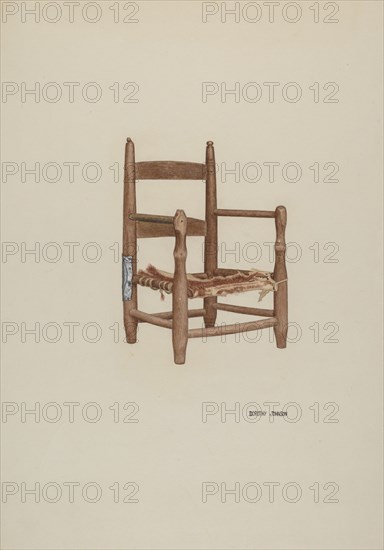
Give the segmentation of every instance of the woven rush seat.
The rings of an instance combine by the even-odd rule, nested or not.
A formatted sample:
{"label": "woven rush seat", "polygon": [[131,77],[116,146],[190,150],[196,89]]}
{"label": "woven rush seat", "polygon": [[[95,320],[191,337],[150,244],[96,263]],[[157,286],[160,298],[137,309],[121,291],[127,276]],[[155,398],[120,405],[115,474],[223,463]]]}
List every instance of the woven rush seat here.
{"label": "woven rush seat", "polygon": [[[222,296],[255,290],[260,290],[259,302],[268,292],[277,290],[277,284],[272,278],[272,273],[265,271],[254,270],[244,271],[229,270],[230,274],[209,277],[205,274],[187,274],[187,281],[188,285],[187,290],[188,298],[201,298],[213,296]],[[169,294],[172,294],[174,274],[160,270],[151,264],[144,270],[139,270],[135,278],[135,282],[140,285]]]}

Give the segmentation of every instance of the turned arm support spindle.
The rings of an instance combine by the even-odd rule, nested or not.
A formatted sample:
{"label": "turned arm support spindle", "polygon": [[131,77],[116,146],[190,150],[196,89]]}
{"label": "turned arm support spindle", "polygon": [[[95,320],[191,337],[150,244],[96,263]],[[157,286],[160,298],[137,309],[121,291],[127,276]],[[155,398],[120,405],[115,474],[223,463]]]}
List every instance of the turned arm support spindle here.
{"label": "turned arm support spindle", "polygon": [[278,284],[277,290],[274,293],[274,314],[277,319],[278,323],[274,328],[277,346],[279,348],[285,348],[286,344],[288,325],[288,306],[287,281],[286,258],[285,260],[286,249],[285,232],[287,220],[287,213],[284,206],[278,206],[275,211],[276,238],[275,247],[275,256],[274,279]]}

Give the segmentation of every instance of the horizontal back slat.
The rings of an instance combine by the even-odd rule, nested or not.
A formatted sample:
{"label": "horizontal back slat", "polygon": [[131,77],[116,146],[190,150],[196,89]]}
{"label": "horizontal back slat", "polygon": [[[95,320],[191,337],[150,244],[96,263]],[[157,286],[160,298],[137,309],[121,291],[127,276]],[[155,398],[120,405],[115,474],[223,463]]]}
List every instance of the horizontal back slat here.
{"label": "horizontal back slat", "polygon": [[[169,223],[162,221],[163,222],[147,221],[136,221],[137,235],[138,238],[165,237],[174,237],[175,233],[173,223],[173,217],[169,217]],[[204,220],[192,218],[187,218],[187,236],[206,236],[206,224]],[[166,218],[164,215],[162,218]]]}
{"label": "horizontal back slat", "polygon": [[172,224],[173,226],[174,221],[174,217],[170,216],[158,215],[146,214],[138,213],[134,213],[129,215],[129,219],[130,219],[141,222],[151,222],[164,224]]}
{"label": "horizontal back slat", "polygon": [[206,176],[206,165],[204,164],[188,162],[168,161],[148,161],[144,162],[136,162],[136,180],[142,180],[151,179],[155,180],[159,179],[180,180],[205,180]]}

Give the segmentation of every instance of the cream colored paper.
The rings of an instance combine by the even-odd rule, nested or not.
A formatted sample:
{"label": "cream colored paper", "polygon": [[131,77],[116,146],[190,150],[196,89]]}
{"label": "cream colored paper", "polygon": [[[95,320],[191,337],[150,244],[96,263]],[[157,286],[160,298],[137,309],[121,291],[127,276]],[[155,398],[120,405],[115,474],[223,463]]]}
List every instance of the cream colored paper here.
{"label": "cream colored paper", "polygon": [[[2,543],[4,550],[156,549],[370,550],[382,548],[381,511],[381,285],[380,248],[381,187],[382,3],[345,0],[331,2],[239,2],[160,1],[126,2],[2,2],[3,162],[3,280],[2,463],[3,515]],[[125,139],[134,139],[137,160],[183,160],[203,162],[206,140],[214,140],[218,170],[218,203],[220,208],[272,209],[282,203],[288,210],[289,343],[286,350],[277,350],[270,332],[189,341],[186,366],[174,366],[170,331],[140,323],[138,344],[124,345],[121,294],[122,172]],[[219,226],[220,262],[228,267],[272,269],[271,248],[275,237],[273,220],[222,219]],[[204,184],[200,182],[143,182],[138,183],[138,212],[172,215],[178,207],[194,218],[204,216]],[[149,262],[165,270],[173,270],[173,239],[143,240],[139,242],[142,268]],[[171,298],[140,288],[139,308],[149,312],[170,310]],[[188,270],[199,271],[202,265],[202,239],[189,238]],[[258,292],[225,298],[227,302],[257,307]],[[242,322],[239,315],[220,313],[219,322]],[[36,7],[40,22],[26,12]],[[28,172],[37,163],[37,177]],[[262,307],[271,307],[269,295]],[[272,416],[272,410],[289,414]]]}

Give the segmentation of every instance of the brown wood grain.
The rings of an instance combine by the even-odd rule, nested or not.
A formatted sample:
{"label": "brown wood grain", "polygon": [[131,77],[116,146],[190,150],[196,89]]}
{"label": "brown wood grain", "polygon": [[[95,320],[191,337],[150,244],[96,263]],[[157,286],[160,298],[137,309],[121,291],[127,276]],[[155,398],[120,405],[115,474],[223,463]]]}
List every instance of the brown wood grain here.
{"label": "brown wood grain", "polygon": [[187,218],[183,210],[177,210],[174,219],[174,228],[176,237],[175,242],[174,254],[175,267],[172,294],[173,323],[172,328],[172,338],[174,354],[174,360],[176,364],[185,364],[186,349],[188,338],[188,308],[187,285],[186,260],[187,256],[186,238],[187,230]]}
{"label": "brown wood grain", "polygon": [[162,327],[172,329],[172,321],[167,319],[161,318],[161,317],[138,310],[131,310],[130,315],[139,321],[148,323]]}
{"label": "brown wood grain", "polygon": [[[124,195],[123,218],[123,256],[132,256],[132,264],[133,276],[137,271],[137,245],[136,222],[128,217],[136,212],[135,166],[135,150],[133,142],[130,138],[127,138],[125,149],[124,178]],[[124,323],[127,343],[135,343],[137,339],[137,320],[130,315],[130,311],[137,308],[137,284],[132,283],[132,299],[123,302],[124,316]]]}
{"label": "brown wood grain", "polygon": [[[274,275],[273,277],[276,282],[284,281],[287,277],[286,263],[285,256],[286,251],[285,232],[287,220],[287,214],[284,206],[278,206],[276,209],[275,225],[276,225],[275,260]],[[274,314],[278,322],[274,329],[277,347],[282,348],[286,348],[288,324],[288,287],[287,282],[282,282],[278,285],[278,289],[274,293]]]}
{"label": "brown wood grain", "polygon": [[274,310],[268,309],[262,309],[245,306],[240,306],[231,304],[217,303],[214,307],[218,310],[244,314],[251,315],[266,317],[274,317]]}
{"label": "brown wood grain", "polygon": [[[173,317],[173,311],[169,311],[165,312],[161,312],[149,314],[149,315],[163,319],[172,319]],[[205,312],[204,309],[190,309],[192,310],[188,310],[188,318],[201,317],[203,316]],[[147,322],[144,318],[140,319],[139,318],[139,322]]]}
{"label": "brown wood grain", "polygon": [[215,209],[214,213],[218,216],[239,217],[245,217],[268,218],[275,218],[275,211],[255,210],[243,210],[221,209]]}
{"label": "brown wood grain", "polygon": [[[137,233],[138,238],[170,237],[175,237],[173,221],[175,219],[171,216],[164,216],[145,214],[135,214],[130,216],[131,219],[136,221]],[[187,218],[187,236],[206,236],[206,224],[205,220],[193,218]]]}
{"label": "brown wood grain", "polygon": [[213,327],[203,328],[190,329],[188,332],[188,338],[207,337],[214,336],[218,336],[226,334],[235,334],[239,333],[267,328],[275,326],[277,322],[277,318],[273,317],[268,319],[264,319],[242,323],[231,324],[225,325],[225,324]]}
{"label": "brown wood grain", "polygon": [[[217,207],[216,170],[214,146],[212,141],[208,141],[206,148],[206,206],[205,214],[206,220],[206,234],[204,248],[204,270],[208,277],[212,277],[218,266],[218,228],[217,217],[214,212]],[[206,312],[204,319],[205,326],[210,327],[214,326],[217,315],[217,310],[213,307],[217,302],[217,297],[208,297],[204,299],[204,308]]]}
{"label": "brown wood grain", "polygon": [[136,178],[140,180],[199,180],[204,181],[206,174],[206,168],[205,164],[179,161],[145,161],[145,162],[136,162]]}

